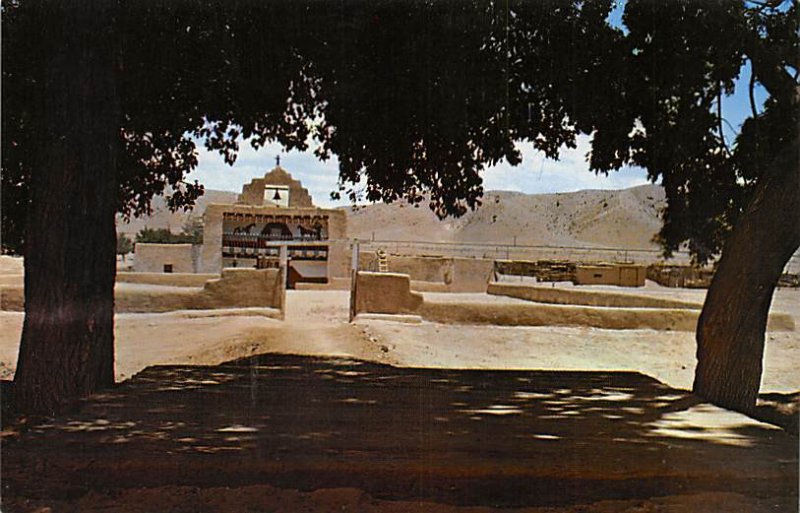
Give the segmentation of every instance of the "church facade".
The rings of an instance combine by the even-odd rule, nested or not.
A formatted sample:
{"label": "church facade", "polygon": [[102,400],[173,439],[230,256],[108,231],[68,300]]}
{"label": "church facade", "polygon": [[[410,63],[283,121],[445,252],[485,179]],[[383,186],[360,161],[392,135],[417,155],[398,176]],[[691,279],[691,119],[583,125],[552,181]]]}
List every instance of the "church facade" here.
{"label": "church facade", "polygon": [[[287,284],[291,287],[300,282],[319,283],[331,283],[333,279],[349,277],[350,255],[350,243],[347,238],[346,215],[342,209],[324,209],[315,206],[308,191],[283,168],[279,164],[263,177],[254,179],[244,186],[236,204],[208,204],[203,215],[203,244],[195,254],[193,268],[195,272],[219,274],[224,268],[267,268],[280,266],[283,258],[287,264]],[[136,268],[149,270],[158,269],[168,272],[180,266],[167,262],[169,255],[161,251],[157,262],[145,257],[146,251],[140,251],[137,244]],[[147,260],[140,262],[140,254]],[[176,258],[179,251],[176,246]]]}

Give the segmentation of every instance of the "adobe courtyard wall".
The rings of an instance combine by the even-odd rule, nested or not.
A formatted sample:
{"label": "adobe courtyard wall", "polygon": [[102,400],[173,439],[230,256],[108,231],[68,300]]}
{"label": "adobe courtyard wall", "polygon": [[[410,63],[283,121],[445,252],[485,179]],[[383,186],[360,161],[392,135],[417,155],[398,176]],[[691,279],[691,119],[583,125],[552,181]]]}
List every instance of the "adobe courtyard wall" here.
{"label": "adobe courtyard wall", "polygon": [[202,273],[220,273],[222,269],[223,211],[231,205],[215,204],[208,204],[203,214],[203,241],[201,252],[200,264],[198,271]]}
{"label": "adobe courtyard wall", "polygon": [[328,283],[300,282],[294,283],[295,290],[319,290],[324,291],[329,290],[340,291],[351,290],[351,278],[347,277],[330,277]]}
{"label": "adobe courtyard wall", "polygon": [[[204,287],[174,286],[162,286],[140,287],[138,283],[128,288],[124,282],[115,287],[115,311],[119,313],[125,312],[138,313],[154,313],[181,310],[197,310],[239,308],[263,308],[274,309],[277,317],[282,317],[285,307],[285,289],[283,275],[281,269],[226,269],[218,278],[206,281]],[[0,288],[0,309],[11,311],[24,311],[24,288],[20,286]]]}
{"label": "adobe courtyard wall", "polygon": [[599,265],[577,265],[575,269],[575,275],[572,281],[578,285],[613,285],[627,287],[641,287],[645,285],[646,273],[646,266],[630,264],[601,264]]}
{"label": "adobe courtyard wall", "polygon": [[[616,330],[644,329],[671,331],[695,332],[700,312],[692,309],[666,308],[621,308],[547,304],[543,303],[518,304],[520,303],[434,302],[425,301],[418,311],[422,318],[429,321],[450,324],[466,324],[512,326],[548,326],[589,327]],[[767,331],[793,331],[795,327],[794,319],[787,313],[772,313],[769,317]]]}
{"label": "adobe courtyard wall", "polygon": [[415,313],[423,303],[423,298],[421,294],[411,291],[409,278],[408,274],[390,273],[382,273],[359,271],[356,275],[354,307],[354,313],[406,314]]}
{"label": "adobe courtyard wall", "polygon": [[[373,314],[416,315],[427,321],[449,324],[481,324],[503,326],[559,326],[588,327],[617,330],[640,329],[693,332],[696,328],[701,305],[687,302],[598,291],[576,291],[491,283],[488,292],[494,295],[505,295],[529,301],[525,302],[507,302],[467,300],[459,301],[457,297],[444,300],[425,300],[421,294],[412,291],[412,282],[408,274],[359,271],[356,275],[353,304],[353,316],[364,313]],[[792,315],[776,312],[769,315],[768,331],[791,331],[796,328]]]}
{"label": "adobe courtyard wall", "polygon": [[163,312],[177,310],[217,309],[250,307],[271,308],[279,312],[281,318],[285,309],[285,288],[281,269],[225,269],[217,279],[207,280],[202,288],[176,287],[161,289],[155,288],[130,289],[120,288],[115,294],[115,306],[117,312]]}
{"label": "adobe courtyard wall", "polygon": [[24,274],[10,274],[6,275],[0,275],[0,287],[4,287],[9,286],[13,287],[16,286],[22,286],[24,283]]}
{"label": "adobe courtyard wall", "polygon": [[279,269],[224,269],[220,278],[206,282],[203,291],[211,308],[246,307],[253,307],[257,306],[284,309],[286,289],[283,278],[283,271]]}
{"label": "adobe courtyard wall", "polygon": [[702,309],[702,304],[669,299],[615,292],[569,289],[493,282],[488,285],[487,294],[512,297],[542,303],[569,305],[577,305],[603,307],[652,308],[681,308],[698,310]]}
{"label": "adobe courtyard wall", "polygon": [[[492,278],[494,266],[493,260],[472,258],[429,256],[419,256],[387,255],[389,272],[409,275],[412,285],[412,289],[421,292],[485,292],[488,283]],[[377,271],[377,255],[373,252],[361,252],[359,256],[359,269],[369,271]]]}
{"label": "adobe courtyard wall", "polygon": [[220,278],[220,274],[202,273],[174,273],[152,272],[117,272],[116,277],[116,282],[121,283],[125,283],[148,284],[166,286],[185,287],[203,287],[206,281]]}
{"label": "adobe courtyard wall", "polygon": [[328,253],[328,277],[331,284],[338,280],[345,279],[349,281],[352,256],[352,243],[344,237],[330,241]]}
{"label": "adobe courtyard wall", "polygon": [[192,273],[198,271],[198,260],[200,256],[200,247],[192,244],[169,244],[147,243],[136,243],[134,251],[134,262],[133,267],[135,272],[142,272],[161,273],[165,272],[165,265],[171,265],[173,273]]}

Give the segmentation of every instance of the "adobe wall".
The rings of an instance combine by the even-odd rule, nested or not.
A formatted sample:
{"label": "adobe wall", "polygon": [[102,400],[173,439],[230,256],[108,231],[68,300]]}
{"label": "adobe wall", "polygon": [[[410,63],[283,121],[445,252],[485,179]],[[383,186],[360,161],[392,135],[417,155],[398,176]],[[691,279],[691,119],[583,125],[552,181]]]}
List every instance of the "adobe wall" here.
{"label": "adobe wall", "polygon": [[608,265],[580,265],[576,266],[573,282],[578,285],[591,285],[595,284],[625,286],[626,287],[636,287],[645,286],[646,270],[645,266],[622,264],[610,264]]}
{"label": "adobe wall", "polygon": [[341,291],[350,290],[351,286],[351,279],[343,277],[333,277],[329,279],[328,283],[301,282],[295,283],[295,290],[317,290],[328,291],[326,290]]}
{"label": "adobe wall", "polygon": [[[521,304],[516,303],[432,302],[425,301],[418,312],[425,320],[449,324],[469,324],[511,326],[562,326],[589,327],[620,330],[633,329],[644,329],[695,332],[699,315],[699,310],[654,308],[601,308],[589,306],[553,305],[539,303]],[[775,313],[769,315],[768,331],[793,331],[795,327],[793,317],[784,313]]]}
{"label": "adobe wall", "polygon": [[[420,291],[451,292],[484,292],[488,283],[492,277],[494,265],[493,260],[455,257],[386,255],[390,272],[395,273],[408,274],[412,282],[412,289]],[[377,256],[374,251],[359,253],[359,269],[373,271],[377,270]]]}
{"label": "adobe wall", "polygon": [[202,273],[221,273],[222,267],[223,212],[231,205],[213,204],[208,204],[203,215],[203,243],[201,251],[200,265],[198,271]]}
{"label": "adobe wall", "polygon": [[341,240],[348,241],[347,228],[347,217],[346,212],[342,209],[316,209],[329,216],[328,235],[328,240]]}
{"label": "adobe wall", "polygon": [[337,279],[345,279],[349,280],[352,255],[351,241],[344,239],[330,241],[328,252],[328,278],[330,283]]}
{"label": "adobe wall", "polygon": [[249,307],[259,306],[283,309],[286,291],[280,269],[224,269],[219,279],[207,281],[203,290],[210,308]]}
{"label": "adobe wall", "polygon": [[534,277],[540,282],[548,282],[573,281],[575,274],[576,263],[562,260],[538,260],[534,261],[512,260],[497,260],[495,263],[497,273],[518,276],[525,276]]}
{"label": "adobe wall", "polygon": [[[480,324],[502,326],[570,326],[620,330],[643,329],[695,332],[700,312],[698,304],[621,294],[556,290],[553,296],[544,295],[545,288],[491,284],[492,291],[546,299],[560,304],[548,304],[541,302],[520,303],[423,300],[422,295],[411,291],[411,279],[405,274],[358,271],[352,298],[353,316],[362,313],[389,314],[415,314],[428,321],[449,324]],[[777,312],[770,314],[767,330],[772,331],[794,331],[795,325],[792,315]]]}
{"label": "adobe wall", "polygon": [[0,310],[7,311],[24,311],[24,286],[20,283],[19,285],[3,286],[0,290]]}
{"label": "adobe wall", "polygon": [[556,288],[491,282],[487,290],[488,294],[512,297],[541,303],[606,307],[649,308],[679,308],[697,310],[702,309],[702,304],[654,297],[612,292],[587,290]]}
{"label": "adobe wall", "polygon": [[0,287],[5,286],[22,286],[24,283],[24,274],[8,274],[4,275],[0,274]]}
{"label": "adobe wall", "polygon": [[713,271],[709,269],[698,268],[693,266],[680,265],[654,264],[647,267],[647,278],[663,286],[675,288],[679,287],[684,288],[708,288],[713,276]]}
{"label": "adobe wall", "polygon": [[410,280],[408,275],[395,273],[380,273],[360,271],[356,274],[354,309],[354,314],[363,313],[406,314],[417,312],[423,302],[422,295],[411,291],[410,286]]}
{"label": "adobe wall", "polygon": [[[450,285],[450,292],[485,292],[488,284],[491,280],[493,275],[494,264],[493,260],[483,259],[457,258],[452,258],[452,277]],[[447,276],[444,281],[447,283]]]}
{"label": "adobe wall", "polygon": [[117,272],[116,277],[116,282],[121,283],[130,283],[147,284],[167,286],[190,287],[203,287],[206,281],[219,278],[220,274],[182,273],[144,272]]}
{"label": "adobe wall", "polygon": [[[128,288],[119,285],[115,291],[115,312],[162,312],[178,310],[215,309],[232,308],[255,307],[275,309],[281,317],[285,307],[285,289],[281,269],[228,269],[219,278],[207,281],[204,287],[164,287]],[[20,311],[24,309],[24,297],[23,286],[0,289],[0,306],[3,310]]]}
{"label": "adobe wall", "polygon": [[196,272],[199,255],[199,249],[192,244],[167,244],[145,243],[136,243],[134,253],[134,272],[164,273],[164,265],[172,265],[172,273],[191,273]]}

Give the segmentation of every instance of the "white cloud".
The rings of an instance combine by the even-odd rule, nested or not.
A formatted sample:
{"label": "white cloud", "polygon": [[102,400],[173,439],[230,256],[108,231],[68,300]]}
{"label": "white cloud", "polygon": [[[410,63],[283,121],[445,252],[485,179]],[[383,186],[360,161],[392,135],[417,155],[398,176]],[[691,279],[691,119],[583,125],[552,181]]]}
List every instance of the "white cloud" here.
{"label": "white cloud", "polygon": [[[587,189],[620,189],[647,183],[646,173],[643,169],[627,168],[605,175],[596,175],[589,170],[586,155],[590,147],[589,137],[583,136],[578,139],[577,149],[562,149],[560,160],[556,161],[544,158],[543,154],[534,150],[530,144],[519,145],[524,161],[516,168],[503,162],[483,172],[485,190],[509,190],[530,193],[543,193],[566,192]],[[210,189],[240,192],[243,184],[249,183],[251,179],[262,176],[275,166],[275,157],[280,154],[282,167],[288,171],[308,189],[317,205],[329,207],[347,204],[346,200],[333,202],[330,198],[330,193],[336,190],[338,171],[338,160],[334,157],[324,162],[317,159],[312,152],[285,152],[279,143],[271,143],[256,151],[247,143],[241,143],[239,155],[234,166],[227,166],[219,154],[207,151],[198,141],[198,167],[188,178],[197,180]]]}
{"label": "white cloud", "polygon": [[536,151],[531,144],[517,144],[524,159],[519,166],[513,167],[506,163],[502,162],[484,173],[484,185],[487,190],[509,190],[530,193],[544,193],[567,192],[589,189],[620,189],[648,183],[645,170],[636,168],[624,168],[616,172],[611,172],[608,176],[595,174],[589,168],[586,156],[590,148],[590,140],[588,136],[580,136],[575,149],[563,148],[558,161],[545,158],[543,153]]}

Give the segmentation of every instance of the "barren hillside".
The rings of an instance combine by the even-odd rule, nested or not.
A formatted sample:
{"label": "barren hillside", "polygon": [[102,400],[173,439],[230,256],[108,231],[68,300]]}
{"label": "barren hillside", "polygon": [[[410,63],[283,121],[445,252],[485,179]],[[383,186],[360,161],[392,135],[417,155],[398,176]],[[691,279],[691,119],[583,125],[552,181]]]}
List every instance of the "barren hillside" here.
{"label": "barren hillside", "polygon": [[152,204],[153,211],[151,215],[143,218],[134,218],[128,223],[124,222],[119,215],[117,221],[117,231],[128,236],[129,238],[134,239],[136,234],[143,228],[147,227],[152,229],[167,228],[176,233],[180,232],[184,224],[190,216],[201,217],[207,204],[216,203],[233,203],[237,200],[238,194],[233,192],[206,189],[204,195],[199,198],[193,210],[186,212],[182,211],[170,212],[163,196],[158,196],[153,199]]}
{"label": "barren hillside", "polygon": [[623,190],[590,190],[567,193],[533,195],[504,191],[490,191],[485,194],[483,207],[460,218],[440,221],[423,205],[418,208],[402,203],[369,205],[348,213],[348,231],[350,236],[362,239],[399,240],[423,240],[449,242],[464,242],[509,243],[515,241],[521,245],[559,245],[657,249],[651,239],[661,227],[659,212],[664,205],[664,190],[658,185],[645,185]]}
{"label": "barren hillside", "polygon": [[[567,193],[529,195],[524,193],[504,191],[489,191],[485,195],[482,207],[457,219],[450,218],[440,221],[424,204],[417,208],[402,202],[389,205],[377,204],[354,208],[347,207],[349,236],[361,239],[435,241],[473,243],[512,243],[516,236],[516,243],[522,245],[598,246],[631,249],[636,248],[657,249],[651,240],[661,226],[659,211],[664,206],[664,191],[659,185],[645,185],[623,190],[589,190]],[[133,238],[142,227],[156,228],[169,228],[178,233],[189,216],[201,216],[208,203],[234,203],[238,194],[226,191],[207,190],[192,211],[172,213],[166,208],[163,196],[153,200],[153,215],[127,223],[119,222],[117,230]]]}

